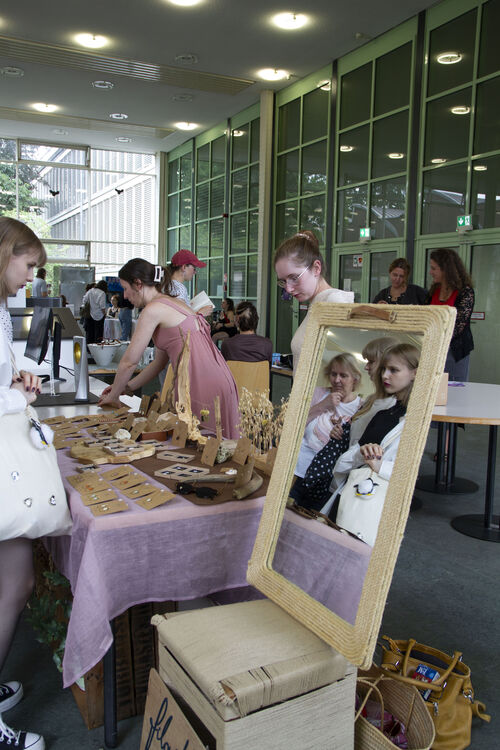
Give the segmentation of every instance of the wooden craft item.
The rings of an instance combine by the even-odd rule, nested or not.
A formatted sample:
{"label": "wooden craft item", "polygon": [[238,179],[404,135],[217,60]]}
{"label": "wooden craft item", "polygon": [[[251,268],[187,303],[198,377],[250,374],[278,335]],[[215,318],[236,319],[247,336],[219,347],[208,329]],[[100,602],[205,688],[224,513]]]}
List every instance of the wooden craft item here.
{"label": "wooden craft item", "polygon": [[141,399],[140,405],[139,408],[139,412],[142,416],[146,416],[147,415],[151,399],[151,397],[147,395],[143,395]]}
{"label": "wooden craft item", "polygon": [[121,456],[125,457],[128,455],[141,458],[145,456],[142,455],[145,450],[150,451],[149,455],[154,455],[155,451],[154,446],[142,446],[139,444],[128,441],[123,441],[116,444],[109,444],[103,447],[104,452],[114,457]]}
{"label": "wooden craft item", "polygon": [[179,448],[183,448],[185,447],[188,435],[188,424],[183,421],[177,420],[174,428],[173,433],[171,440],[172,445]]}
{"label": "wooden craft item", "polygon": [[134,422],[136,418],[134,414],[132,413],[127,416],[122,425],[123,429],[125,429],[130,432],[133,426]]}
{"label": "wooden craft item", "polygon": [[186,454],[178,453],[174,451],[165,450],[162,452],[157,452],[155,458],[163,460],[170,461],[178,463],[187,463],[193,460],[194,456]]}
{"label": "wooden craft item", "polygon": [[160,441],[154,438],[150,438],[144,439],[142,437],[140,441],[141,445],[148,445],[153,446],[158,449],[164,449],[165,447],[164,441]]}
{"label": "wooden craft item", "polygon": [[167,502],[171,500],[175,497],[174,493],[170,492],[167,490],[159,490],[151,495],[141,498],[137,500],[136,504],[147,510],[151,510],[162,505]]}
{"label": "wooden craft item", "polygon": [[265,454],[261,456],[254,456],[255,468],[269,476],[271,476],[273,469],[276,457],[277,452],[277,448],[273,447]]}
{"label": "wooden craft item", "polygon": [[252,473],[254,469],[254,463],[252,459],[249,462],[239,467],[237,473],[235,480],[235,488],[238,488],[248,483],[252,477]]}
{"label": "wooden craft item", "polygon": [[130,431],[131,435],[131,440],[134,441],[141,435],[145,428],[147,421],[145,418],[139,418],[134,421],[134,425]]}
{"label": "wooden craft item", "polygon": [[153,494],[158,488],[147,481],[142,484],[140,484],[133,487],[121,491],[126,497],[130,499],[134,499],[147,496]]}
{"label": "wooden craft item", "polygon": [[123,424],[124,426],[124,421],[118,421],[115,423],[113,423],[108,426],[108,431],[111,435],[115,435],[116,432],[121,429],[124,429]]}
{"label": "wooden craft item", "polygon": [[235,482],[236,474],[232,475],[224,474],[218,474],[190,475],[189,478],[185,477],[181,477],[192,483],[202,482],[211,484],[214,483],[225,483],[229,484]]}
{"label": "wooden craft item", "polygon": [[134,468],[129,465],[120,465],[120,466],[104,472],[100,475],[102,477],[108,481],[116,480],[126,476],[134,472]]}
{"label": "wooden craft item", "polygon": [[233,462],[239,465],[244,465],[252,449],[252,444],[251,440],[247,437],[240,437],[237,443],[235,451],[232,457]]}
{"label": "wooden craft item", "polygon": [[180,474],[177,466],[177,470],[172,467],[168,466],[158,470],[154,472],[154,476],[164,479],[179,481],[187,479],[187,475]]}
{"label": "wooden craft item", "polygon": [[55,449],[58,450],[65,449],[75,445],[83,442],[81,439],[69,438],[65,438],[67,439],[61,440],[55,439],[53,444]]}
{"label": "wooden craft item", "polygon": [[113,480],[112,485],[122,491],[132,487],[136,486],[144,482],[145,476],[137,472],[133,472],[117,480]]}
{"label": "wooden craft item", "polygon": [[89,465],[81,465],[76,467],[77,471],[83,474],[94,471],[98,468],[97,465],[91,464],[87,464]]}
{"label": "wooden craft item", "polygon": [[233,496],[238,500],[242,500],[250,495],[254,493],[261,487],[263,483],[263,479],[261,475],[254,471],[250,480],[245,484],[239,487],[235,487],[233,491]]}
{"label": "wooden craft item", "polygon": [[124,511],[128,509],[128,504],[124,500],[118,499],[109,502],[93,505],[89,508],[93,515],[97,517],[111,514]]}
{"label": "wooden craft item", "polygon": [[216,395],[214,400],[215,412],[216,434],[216,438],[218,439],[219,443],[222,442],[222,425],[220,403],[220,396]]}
{"label": "wooden craft item", "polygon": [[110,488],[111,489],[106,489],[99,492],[81,494],[82,503],[86,506],[96,505],[94,504],[108,502],[112,500],[118,499],[118,496],[114,490]]}
{"label": "wooden craft item", "polygon": [[42,421],[44,422],[42,423],[53,426],[66,421],[66,417],[62,416],[53,416],[55,417],[48,418]]}
{"label": "wooden craft item", "polygon": [[78,492],[86,494],[97,492],[110,488],[110,484],[97,474],[93,475],[90,471],[89,473],[76,475],[67,478],[69,482]]}
{"label": "wooden craft item", "polygon": [[151,432],[158,428],[157,419],[158,421],[159,413],[156,411],[150,410],[148,413],[148,417],[145,430]]}
{"label": "wooden craft item", "polygon": [[171,431],[174,429],[178,419],[177,415],[169,411],[164,412],[160,412],[158,419],[158,426],[161,430],[166,431]]}
{"label": "wooden craft item", "polygon": [[135,451],[127,451],[119,455],[114,455],[108,452],[103,448],[95,447],[88,447],[78,444],[70,448],[70,455],[81,463],[93,463],[98,465],[118,463],[125,463],[152,456],[155,452],[155,448],[146,446],[140,450]]}
{"label": "wooden craft item", "polygon": [[209,437],[204,447],[201,459],[202,463],[208,466],[214,466],[217,454],[221,441],[218,437]]}
{"label": "wooden craft item", "polygon": [[150,405],[150,406],[148,414],[148,417],[151,412],[154,412],[159,413],[161,407],[161,403],[160,399],[158,395],[156,395],[153,399]]}

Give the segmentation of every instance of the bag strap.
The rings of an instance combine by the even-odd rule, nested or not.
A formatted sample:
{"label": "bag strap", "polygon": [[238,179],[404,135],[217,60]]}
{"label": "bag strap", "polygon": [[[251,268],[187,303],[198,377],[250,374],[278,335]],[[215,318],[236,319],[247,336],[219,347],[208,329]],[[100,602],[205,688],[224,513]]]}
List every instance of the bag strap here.
{"label": "bag strap", "polygon": [[355,722],[359,717],[373,691],[378,698],[381,708],[381,730],[383,729],[384,723],[384,703],[382,694],[377,684],[384,678],[381,674],[377,678],[361,677],[357,677],[357,683],[361,683],[361,684],[369,687],[362,702],[355,715]]}
{"label": "bag strap", "polygon": [[485,704],[479,701],[472,701],[472,713],[477,717],[488,723],[491,721],[491,716],[485,713],[486,709]]}
{"label": "bag strap", "polygon": [[[455,668],[462,656],[462,652],[455,651],[447,668],[444,673],[440,674],[439,679],[435,681],[435,685],[440,685],[446,681],[451,673]],[[404,676],[408,676],[409,667],[408,664],[412,652],[417,643],[415,639],[410,639],[407,644],[406,653],[405,653],[402,666],[401,671]]]}

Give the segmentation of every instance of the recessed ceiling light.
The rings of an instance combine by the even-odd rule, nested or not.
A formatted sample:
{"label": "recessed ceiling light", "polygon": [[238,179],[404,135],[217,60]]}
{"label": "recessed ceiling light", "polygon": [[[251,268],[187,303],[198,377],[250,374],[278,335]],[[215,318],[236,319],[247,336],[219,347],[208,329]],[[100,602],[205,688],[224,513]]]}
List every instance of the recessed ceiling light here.
{"label": "recessed ceiling light", "polygon": [[68,131],[60,128],[56,128],[52,130],[53,133],[57,135],[68,135],[69,133]]}
{"label": "recessed ceiling light", "polygon": [[473,166],[473,169],[476,171],[487,171],[488,167],[485,165],[479,164],[477,164]]}
{"label": "recessed ceiling light", "polygon": [[277,81],[282,80],[289,77],[289,73],[285,70],[273,68],[266,68],[258,71],[258,76],[264,80],[273,81]]}
{"label": "recessed ceiling light", "polygon": [[200,126],[196,123],[188,122],[178,122],[174,124],[174,127],[178,129],[188,131],[193,130],[199,127]]}
{"label": "recessed ceiling light", "polygon": [[350,152],[352,151],[354,147],[350,145],[341,145],[340,147],[340,151],[343,152]]}
{"label": "recessed ceiling light", "polygon": [[106,46],[109,42],[108,38],[104,36],[88,33],[79,33],[73,37],[76,42],[82,46],[89,48],[97,49]]}
{"label": "recessed ceiling light", "polygon": [[451,112],[456,115],[466,115],[470,113],[471,109],[470,107],[466,106],[457,106],[452,108],[451,107]]}
{"label": "recessed ceiling light", "polygon": [[455,52],[445,52],[447,53],[442,53],[437,56],[437,62],[441,64],[456,64],[462,60],[462,54]]}
{"label": "recessed ceiling light", "polygon": [[446,162],[448,160],[445,158],[433,158],[432,160],[431,158],[431,163],[436,164],[441,164]]}
{"label": "recessed ceiling light", "polygon": [[128,143],[132,142],[132,138],[125,136],[119,136],[115,138],[116,141],[120,143]]}
{"label": "recessed ceiling light", "polygon": [[175,5],[188,7],[189,6],[193,6],[198,4],[203,0],[169,0],[170,3]]}
{"label": "recessed ceiling light", "polygon": [[304,13],[284,12],[275,15],[272,19],[273,23],[280,28],[287,30],[293,30],[298,29],[306,25],[309,19]]}
{"label": "recessed ceiling light", "polygon": [[329,80],[324,80],[326,81],[321,81],[318,85],[317,83],[317,88],[318,88],[324,91],[330,91],[331,89],[331,81]]}
{"label": "recessed ceiling light", "polygon": [[58,106],[54,104],[44,103],[35,103],[31,106],[38,111],[45,113],[50,113],[56,111],[58,108]]}
{"label": "recessed ceiling light", "polygon": [[18,67],[11,66],[8,66],[0,68],[0,74],[9,77],[20,77],[24,76],[24,70]]}
{"label": "recessed ceiling light", "polygon": [[95,88],[99,89],[108,90],[112,89],[114,87],[114,83],[113,83],[109,81],[101,80],[97,80],[92,82],[92,86]]}
{"label": "recessed ceiling light", "polygon": [[128,119],[128,115],[124,113],[113,113],[109,115],[110,118],[116,120],[124,120]]}
{"label": "recessed ceiling light", "polygon": [[193,53],[182,53],[177,55],[176,55],[174,59],[176,63],[187,65],[188,64],[198,64],[198,56]]}
{"label": "recessed ceiling light", "polygon": [[244,135],[245,135],[246,131],[242,130],[234,130],[233,129],[232,134],[234,137],[240,137]]}
{"label": "recessed ceiling light", "polygon": [[391,152],[393,153],[389,153],[388,156],[391,159],[396,159],[394,160],[403,159],[405,155],[404,153],[396,152]]}
{"label": "recessed ceiling light", "polygon": [[180,102],[192,102],[194,97],[190,94],[178,94],[171,97],[172,102],[173,101]]}

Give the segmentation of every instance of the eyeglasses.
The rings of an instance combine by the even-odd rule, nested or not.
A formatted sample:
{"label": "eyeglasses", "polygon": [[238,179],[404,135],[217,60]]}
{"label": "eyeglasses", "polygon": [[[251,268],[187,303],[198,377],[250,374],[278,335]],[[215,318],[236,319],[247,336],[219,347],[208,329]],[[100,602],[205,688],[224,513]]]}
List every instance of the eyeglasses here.
{"label": "eyeglasses", "polygon": [[312,264],[308,265],[300,274],[296,275],[291,275],[284,279],[278,279],[277,282],[278,286],[285,289],[287,285],[294,287],[296,286],[300,279],[304,274],[310,268]]}

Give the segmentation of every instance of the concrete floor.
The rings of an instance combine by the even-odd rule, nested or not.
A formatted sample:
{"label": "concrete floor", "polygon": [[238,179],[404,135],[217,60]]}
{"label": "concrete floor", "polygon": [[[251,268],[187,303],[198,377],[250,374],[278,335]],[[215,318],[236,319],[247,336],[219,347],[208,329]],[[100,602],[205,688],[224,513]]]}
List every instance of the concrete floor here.
{"label": "concrete floor", "polygon": [[[416,492],[424,504],[419,510],[411,513],[387,602],[381,633],[397,638],[413,638],[449,652],[463,650],[463,659],[471,668],[476,696],[485,703],[493,718],[490,726],[474,720],[471,749],[490,750],[499,746],[496,710],[500,696],[500,672],[497,665],[497,641],[500,618],[500,599],[496,591],[500,574],[500,545],[480,541],[461,535],[450,527],[450,520],[457,515],[483,511],[488,427],[469,427],[458,432],[458,475],[476,480],[481,489],[472,495],[442,496]],[[29,625],[22,621],[3,675],[3,679],[19,679],[24,683],[26,698],[3,717],[11,726],[41,732],[45,737],[48,750],[95,750],[104,747],[102,728],[87,732],[70,692],[61,690],[61,680],[47,648],[38,644]],[[142,716],[119,723],[119,747],[123,750],[139,750]],[[431,459],[435,449],[436,432],[432,429],[420,473],[433,473],[434,465]],[[497,499],[500,492],[500,466],[497,472]],[[497,500],[496,513],[500,510]]]}

